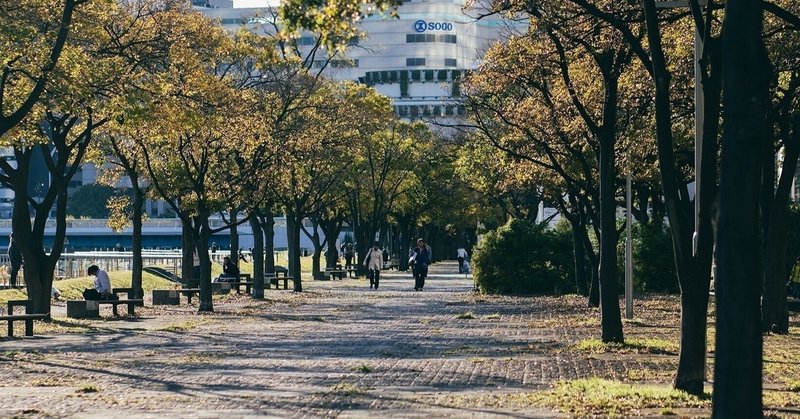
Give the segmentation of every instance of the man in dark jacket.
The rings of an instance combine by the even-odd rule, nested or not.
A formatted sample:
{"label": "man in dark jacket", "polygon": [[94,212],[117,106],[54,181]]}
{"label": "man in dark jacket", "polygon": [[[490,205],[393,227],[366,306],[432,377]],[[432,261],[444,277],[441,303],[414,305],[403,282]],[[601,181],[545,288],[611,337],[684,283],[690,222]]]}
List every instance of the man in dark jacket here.
{"label": "man in dark jacket", "polygon": [[413,269],[415,280],[415,285],[414,289],[417,291],[421,291],[423,289],[428,270],[428,265],[430,264],[431,256],[430,248],[426,244],[424,239],[420,238],[417,242],[417,246],[414,250],[415,257],[414,258],[414,269]]}
{"label": "man in dark jacket", "polygon": [[10,277],[10,285],[12,288],[16,288],[17,277],[20,269],[23,263],[23,259],[22,255],[13,238],[13,232],[9,238],[8,256],[10,261],[11,268]]}

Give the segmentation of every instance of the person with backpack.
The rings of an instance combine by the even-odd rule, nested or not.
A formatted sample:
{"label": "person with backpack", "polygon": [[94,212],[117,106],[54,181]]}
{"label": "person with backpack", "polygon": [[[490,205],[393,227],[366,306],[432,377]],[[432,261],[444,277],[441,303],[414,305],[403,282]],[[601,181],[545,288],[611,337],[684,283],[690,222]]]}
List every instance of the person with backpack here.
{"label": "person with backpack", "polygon": [[343,253],[345,260],[345,269],[351,269],[354,256],[354,253],[353,244],[348,242],[343,247]]}
{"label": "person with backpack", "polygon": [[457,258],[459,266],[459,273],[464,273],[465,267],[465,262],[467,259],[468,254],[464,247],[462,246],[457,249]]}
{"label": "person with backpack", "polygon": [[426,241],[421,238],[417,242],[417,247],[413,250],[414,254],[413,258],[414,260],[414,267],[413,271],[415,280],[415,291],[421,291],[424,287],[428,271],[428,266],[431,260],[431,251],[430,247],[426,245]]}
{"label": "person with backpack", "polygon": [[379,243],[376,242],[373,247],[369,251],[363,263],[369,270],[368,276],[370,281],[370,288],[378,289],[379,283],[380,272],[383,262],[383,257],[382,252],[379,248]]}

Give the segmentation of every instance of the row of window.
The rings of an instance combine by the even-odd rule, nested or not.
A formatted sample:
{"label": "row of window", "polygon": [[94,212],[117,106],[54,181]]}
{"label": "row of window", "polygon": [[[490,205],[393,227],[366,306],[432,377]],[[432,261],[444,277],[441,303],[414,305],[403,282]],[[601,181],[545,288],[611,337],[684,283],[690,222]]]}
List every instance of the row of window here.
{"label": "row of window", "polygon": [[[344,59],[346,60],[332,60],[326,64],[330,68],[352,68],[359,67],[359,59],[350,60]],[[313,68],[317,69],[322,68],[326,61],[327,60],[315,60],[313,64]]]}
{"label": "row of window", "polygon": [[[306,35],[296,39],[297,45],[302,46],[312,46],[316,45],[319,38],[316,36]],[[359,37],[355,36],[348,43],[348,45],[358,45],[360,41]]]}
{"label": "row of window", "polygon": [[453,34],[406,34],[406,43],[420,43],[425,42],[430,43],[435,42],[442,43],[446,43],[457,44],[457,36]]}
{"label": "row of window", "polygon": [[462,116],[466,114],[466,108],[462,105],[403,105],[399,106],[395,106],[396,113],[401,117],[412,118],[412,119],[424,117],[458,116]]}
{"label": "row of window", "polygon": [[[426,66],[426,58],[407,58],[406,62],[406,66],[410,67],[419,66]],[[453,58],[444,58],[444,67],[457,67],[457,60]]]}

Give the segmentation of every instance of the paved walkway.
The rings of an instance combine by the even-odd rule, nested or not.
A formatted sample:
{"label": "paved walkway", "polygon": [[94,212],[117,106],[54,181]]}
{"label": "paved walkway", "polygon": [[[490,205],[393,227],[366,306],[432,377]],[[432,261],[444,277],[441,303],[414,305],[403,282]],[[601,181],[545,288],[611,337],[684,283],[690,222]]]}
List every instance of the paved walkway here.
{"label": "paved walkway", "polygon": [[566,330],[534,326],[539,322],[546,322],[549,312],[540,299],[483,296],[472,293],[473,279],[457,274],[455,262],[434,265],[424,291],[415,293],[410,273],[385,273],[379,290],[370,290],[365,279],[327,282],[306,281],[304,293],[267,290],[267,301],[254,301],[244,295],[216,302],[214,314],[197,315],[195,306],[143,308],[139,319],[108,319],[89,322],[89,333],[54,333],[32,338],[0,341],[3,351],[0,355],[0,416],[105,418],[131,416],[139,418],[188,417],[429,417],[454,416],[553,417],[553,412],[455,409],[446,401],[463,396],[524,391],[546,387],[556,380],[591,374],[593,368],[613,370],[613,360],[578,366],[572,361],[535,348],[548,348],[570,339]]}

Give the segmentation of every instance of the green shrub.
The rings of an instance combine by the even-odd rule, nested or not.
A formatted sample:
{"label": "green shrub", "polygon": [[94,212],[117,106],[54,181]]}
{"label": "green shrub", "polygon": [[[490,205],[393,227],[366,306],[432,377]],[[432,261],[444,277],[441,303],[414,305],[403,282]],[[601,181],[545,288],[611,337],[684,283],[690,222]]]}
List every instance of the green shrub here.
{"label": "green shrub", "polygon": [[[633,284],[635,289],[639,291],[665,293],[677,293],[679,289],[676,273],[676,269],[671,235],[669,227],[652,224],[643,225],[635,222],[632,227],[633,253]],[[618,245],[618,276],[620,289],[624,289],[625,243],[625,233],[623,230]]]}
{"label": "green shrub", "polygon": [[547,230],[544,225],[538,225],[529,221],[513,219],[496,230],[488,232],[475,249],[472,261],[475,279],[483,292],[497,294],[544,294],[574,292],[572,244],[571,232]]}

